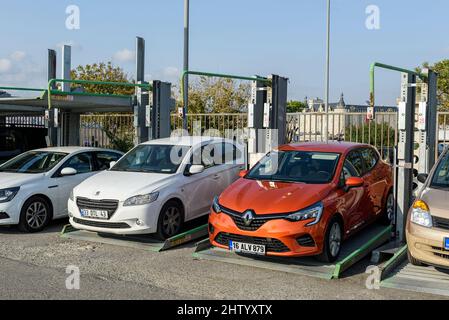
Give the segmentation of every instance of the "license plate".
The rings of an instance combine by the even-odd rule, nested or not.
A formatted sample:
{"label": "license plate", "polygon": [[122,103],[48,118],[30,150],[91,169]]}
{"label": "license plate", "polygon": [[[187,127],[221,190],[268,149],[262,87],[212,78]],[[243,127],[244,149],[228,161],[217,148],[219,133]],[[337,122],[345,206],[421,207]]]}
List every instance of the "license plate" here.
{"label": "license plate", "polygon": [[444,241],[444,246],[445,250],[449,250],[449,238],[445,238]]}
{"label": "license plate", "polygon": [[229,249],[234,252],[239,253],[243,253],[257,255],[264,255],[266,254],[266,250],[265,246],[253,244],[245,243],[230,241],[229,244]]}
{"label": "license plate", "polygon": [[81,216],[85,218],[104,219],[108,219],[108,211],[102,210],[83,209],[80,209]]}

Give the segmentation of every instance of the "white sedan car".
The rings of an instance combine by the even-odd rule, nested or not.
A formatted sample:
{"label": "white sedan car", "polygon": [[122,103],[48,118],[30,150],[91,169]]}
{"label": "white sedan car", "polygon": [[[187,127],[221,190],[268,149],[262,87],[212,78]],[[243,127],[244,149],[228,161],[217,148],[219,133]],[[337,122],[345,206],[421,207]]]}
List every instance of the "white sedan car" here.
{"label": "white sedan car", "polygon": [[87,178],[101,171],[109,168],[110,162],[119,160],[123,153],[117,151],[95,148],[71,147],[58,147],[41,149],[26,152],[8,161],[0,166],[0,225],[19,225],[20,230],[27,232],[37,232],[43,230],[52,219],[62,218],[68,216],[67,205],[67,200],[73,188]]}
{"label": "white sedan car", "polygon": [[140,234],[155,234],[162,240],[178,234],[181,230],[183,223],[208,214],[213,199],[238,178],[238,173],[244,166],[242,147],[234,145],[232,140],[202,137],[178,137],[151,141],[140,145],[132,150],[110,169],[86,180],[75,188],[68,202],[70,222],[75,228],[102,233],[129,235]]}

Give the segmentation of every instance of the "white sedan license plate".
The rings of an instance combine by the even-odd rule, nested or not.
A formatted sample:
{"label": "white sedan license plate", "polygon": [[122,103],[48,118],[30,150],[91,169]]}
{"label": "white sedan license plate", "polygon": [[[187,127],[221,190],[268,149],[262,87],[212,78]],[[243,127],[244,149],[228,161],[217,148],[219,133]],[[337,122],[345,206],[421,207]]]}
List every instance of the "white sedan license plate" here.
{"label": "white sedan license plate", "polygon": [[265,246],[253,244],[245,243],[230,241],[229,244],[229,249],[234,252],[241,253],[251,254],[256,255],[264,255],[266,254],[266,250]]}
{"label": "white sedan license plate", "polygon": [[103,219],[108,219],[108,211],[102,210],[101,210],[82,209],[80,211],[82,217],[86,218]]}

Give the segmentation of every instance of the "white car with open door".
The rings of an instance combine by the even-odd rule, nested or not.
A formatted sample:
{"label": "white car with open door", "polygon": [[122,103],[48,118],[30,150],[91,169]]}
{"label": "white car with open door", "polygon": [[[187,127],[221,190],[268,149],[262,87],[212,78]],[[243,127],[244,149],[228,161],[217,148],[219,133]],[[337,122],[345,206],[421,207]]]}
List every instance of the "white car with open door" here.
{"label": "white car with open door", "polygon": [[179,137],[151,141],[137,146],[113,165],[111,169],[86,180],[75,188],[68,202],[70,222],[74,228],[102,233],[130,235],[139,234],[155,234],[161,239],[166,239],[175,235],[181,231],[183,223],[208,214],[213,199],[238,178],[239,171],[244,168],[244,156],[243,149],[232,141],[220,138],[200,137]]}
{"label": "white car with open door", "polygon": [[67,200],[73,188],[87,178],[109,167],[110,162],[118,160],[123,154],[117,151],[95,148],[73,147],[59,147],[40,149],[26,152],[0,165],[0,225],[18,225],[21,230],[27,232],[37,232],[43,230],[50,220],[67,217]]}

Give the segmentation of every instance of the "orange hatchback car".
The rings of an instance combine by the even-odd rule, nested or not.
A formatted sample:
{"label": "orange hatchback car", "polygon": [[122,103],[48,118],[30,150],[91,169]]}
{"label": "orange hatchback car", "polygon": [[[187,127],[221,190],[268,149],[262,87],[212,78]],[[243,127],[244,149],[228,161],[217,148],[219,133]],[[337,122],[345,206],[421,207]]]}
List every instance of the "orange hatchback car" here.
{"label": "orange hatchback car", "polygon": [[214,199],[209,220],[209,235],[212,245],[240,253],[288,257],[317,256],[321,261],[332,262],[339,257],[342,241],[376,220],[380,219],[389,225],[394,213],[392,171],[391,167],[381,159],[376,149],[368,145],[338,142],[329,143],[303,143],[282,146],[268,154],[249,171],[240,172],[241,178],[225,190],[220,196]]}

